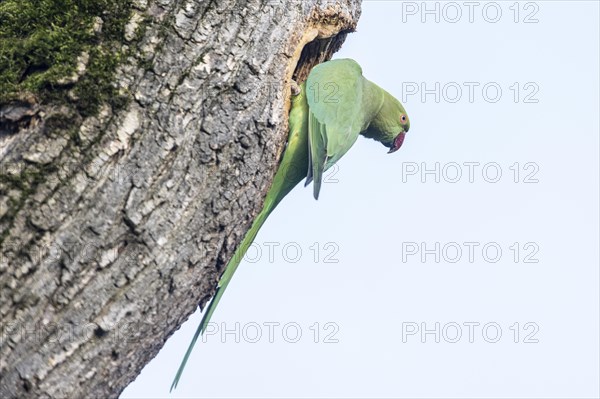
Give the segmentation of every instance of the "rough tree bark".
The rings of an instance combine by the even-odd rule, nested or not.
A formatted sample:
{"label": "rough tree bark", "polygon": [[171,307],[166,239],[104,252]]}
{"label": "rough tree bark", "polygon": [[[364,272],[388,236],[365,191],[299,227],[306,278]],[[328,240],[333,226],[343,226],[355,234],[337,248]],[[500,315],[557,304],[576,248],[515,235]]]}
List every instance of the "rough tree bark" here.
{"label": "rough tree bark", "polygon": [[[320,1],[314,0],[222,1],[136,0],[122,43],[139,56],[126,59],[118,66],[115,85],[130,100],[121,108],[103,104],[95,116],[80,115],[75,108],[27,99],[0,104],[0,226],[2,230],[0,260],[0,391],[1,397],[115,397],[129,384],[191,313],[213,295],[219,275],[262,205],[286,138],[291,78],[302,82],[312,66],[329,58],[355,27],[360,13],[360,0]],[[144,23],[143,34],[135,35],[137,25]],[[86,73],[84,56],[79,73]]]}

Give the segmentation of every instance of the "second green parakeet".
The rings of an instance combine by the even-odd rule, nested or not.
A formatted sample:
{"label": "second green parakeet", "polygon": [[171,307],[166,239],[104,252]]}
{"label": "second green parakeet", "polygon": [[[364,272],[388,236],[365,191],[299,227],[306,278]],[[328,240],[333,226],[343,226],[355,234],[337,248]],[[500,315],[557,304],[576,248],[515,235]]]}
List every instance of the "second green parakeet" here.
{"label": "second green parakeet", "polygon": [[362,76],[362,68],[352,59],[340,59],[325,62],[314,67],[297,95],[293,96],[289,118],[289,134],[286,148],[262,209],[226,267],[219,281],[217,290],[204,315],[174,379],[171,389],[176,387],[187,361],[198,338],[204,331],[224,291],[246,252],[266,219],[284,197],[305,177],[307,186],[312,180],[314,198],[318,199],[324,172],[338,161],[352,146],[360,134],[378,141],[388,148],[390,153],[400,148],[410,127],[409,119],[401,103],[386,91]]}

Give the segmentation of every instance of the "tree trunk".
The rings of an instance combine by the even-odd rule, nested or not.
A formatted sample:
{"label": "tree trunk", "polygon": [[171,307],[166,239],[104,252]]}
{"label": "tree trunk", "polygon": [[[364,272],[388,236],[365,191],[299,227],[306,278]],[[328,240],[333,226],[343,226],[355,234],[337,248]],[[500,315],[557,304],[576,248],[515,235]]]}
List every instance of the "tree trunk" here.
{"label": "tree trunk", "polygon": [[[275,171],[286,138],[291,78],[302,82],[313,65],[330,58],[356,24],[360,11],[360,0],[329,2],[285,0],[212,1],[136,0],[121,42],[130,54],[118,64],[113,81],[125,102],[120,106],[104,101],[94,115],[87,115],[68,102],[40,101],[24,94],[21,98],[0,104],[0,250],[0,397],[116,397],[155,355],[175,330],[214,293],[221,272],[259,211]],[[79,74],[85,75],[85,54]]]}

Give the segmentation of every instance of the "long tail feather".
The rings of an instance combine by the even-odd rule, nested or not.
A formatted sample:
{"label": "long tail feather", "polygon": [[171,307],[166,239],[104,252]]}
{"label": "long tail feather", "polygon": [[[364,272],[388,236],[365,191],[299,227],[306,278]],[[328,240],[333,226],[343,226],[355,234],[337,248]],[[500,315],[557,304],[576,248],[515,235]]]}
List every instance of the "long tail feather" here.
{"label": "long tail feather", "polygon": [[171,391],[176,388],[187,362],[198,339],[204,332],[221,298],[235,271],[241,262],[247,250],[254,240],[257,234],[274,207],[269,202],[263,209],[253,223],[251,228],[246,235],[228,264],[219,282],[218,287],[205,312],[180,365],[172,384],[170,390]]}
{"label": "long tail feather", "polygon": [[204,332],[212,314],[224,291],[223,287],[218,287],[216,291],[215,295],[209,304],[203,317],[190,343],[174,379],[170,388],[170,392],[177,387],[179,381],[182,375],[184,369],[195,345],[200,335],[202,335]]}
{"label": "long tail feather", "polygon": [[270,214],[284,197],[305,177],[308,164],[308,130],[307,126],[308,116],[308,106],[304,95],[305,85],[301,84],[301,93],[292,99],[293,105],[290,115],[290,132],[287,146],[282,160],[266,198],[262,209],[226,267],[221,277],[215,294],[208,306],[180,365],[171,387],[171,391],[176,388],[181,377],[184,369],[198,338],[203,334],[227,286],[246,252],[256,237],[258,232]]}

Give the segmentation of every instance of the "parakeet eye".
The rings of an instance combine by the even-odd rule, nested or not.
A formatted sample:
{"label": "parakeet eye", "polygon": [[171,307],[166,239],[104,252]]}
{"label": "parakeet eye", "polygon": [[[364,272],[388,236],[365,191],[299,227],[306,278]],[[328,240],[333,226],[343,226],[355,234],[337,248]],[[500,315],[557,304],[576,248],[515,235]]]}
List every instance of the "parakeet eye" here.
{"label": "parakeet eye", "polygon": [[403,114],[400,119],[402,124],[405,124],[407,121],[407,116]]}

